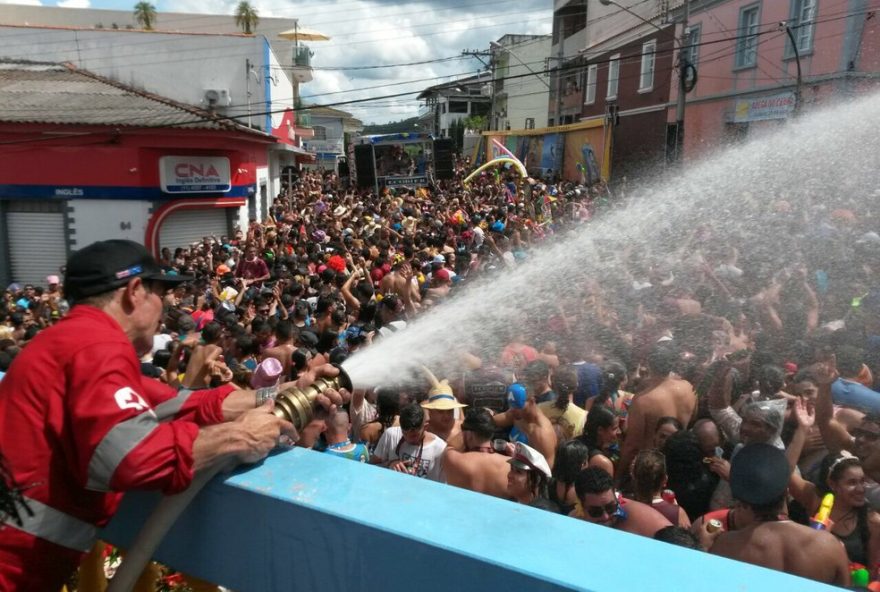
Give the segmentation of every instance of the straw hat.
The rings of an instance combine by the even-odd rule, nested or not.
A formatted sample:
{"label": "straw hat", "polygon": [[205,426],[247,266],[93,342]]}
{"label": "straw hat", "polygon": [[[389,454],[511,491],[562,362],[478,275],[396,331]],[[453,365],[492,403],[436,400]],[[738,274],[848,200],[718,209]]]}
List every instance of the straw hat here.
{"label": "straw hat", "polygon": [[432,385],[432,387],[429,391],[427,400],[420,404],[424,409],[435,410],[449,410],[467,407],[467,405],[458,402],[455,398],[451,387],[446,379],[439,381],[436,378],[426,367],[422,368]]}

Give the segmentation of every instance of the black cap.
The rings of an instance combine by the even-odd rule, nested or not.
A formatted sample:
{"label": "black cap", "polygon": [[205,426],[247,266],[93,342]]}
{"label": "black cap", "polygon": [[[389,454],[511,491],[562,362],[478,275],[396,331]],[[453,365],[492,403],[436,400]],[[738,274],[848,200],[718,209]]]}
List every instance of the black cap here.
{"label": "black cap", "polygon": [[733,498],[751,505],[764,505],[779,499],[787,489],[791,472],[791,468],[783,451],[771,445],[762,443],[756,443],[743,446],[732,459],[729,481]]}
{"label": "black cap", "polygon": [[121,287],[136,276],[146,280],[158,280],[168,285],[173,285],[192,280],[190,276],[170,275],[164,274],[161,268],[145,247],[132,241],[115,239],[95,242],[73,254],[67,261],[64,284],[65,296],[75,301],[86,297],[98,295]]}

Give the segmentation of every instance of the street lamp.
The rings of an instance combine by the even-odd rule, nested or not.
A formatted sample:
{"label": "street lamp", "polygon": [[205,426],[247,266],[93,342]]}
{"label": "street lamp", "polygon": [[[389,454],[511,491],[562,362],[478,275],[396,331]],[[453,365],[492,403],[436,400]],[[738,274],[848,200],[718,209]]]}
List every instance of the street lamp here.
{"label": "street lamp", "polygon": [[780,30],[785,30],[792,45],[794,56],[796,61],[797,75],[797,79],[795,97],[794,115],[797,116],[800,110],[802,98],[802,73],[801,64],[798,46],[792,30],[787,21],[781,21],[779,25]]}
{"label": "street lamp", "polygon": [[[684,47],[687,41],[687,34],[690,5],[690,0],[683,0],[682,32],[680,41],[673,37],[679,51],[679,84],[676,108],[676,117],[675,138],[673,156],[673,161],[681,162],[684,136],[685,101],[687,90],[686,76],[689,65],[683,54]],[[646,19],[614,0],[598,0],[602,5],[607,6],[613,5],[660,31],[664,30],[653,22]]]}

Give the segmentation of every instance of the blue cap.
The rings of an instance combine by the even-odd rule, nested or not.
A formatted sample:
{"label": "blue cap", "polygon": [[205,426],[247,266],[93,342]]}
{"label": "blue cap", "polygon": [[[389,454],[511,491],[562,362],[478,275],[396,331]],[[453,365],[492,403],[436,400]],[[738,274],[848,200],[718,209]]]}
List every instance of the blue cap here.
{"label": "blue cap", "polygon": [[498,232],[500,233],[504,231],[505,227],[504,223],[499,221],[495,221],[490,227],[490,230],[494,232]]}
{"label": "blue cap", "polygon": [[524,408],[527,400],[527,395],[525,387],[521,384],[517,383],[512,383],[507,390],[507,396],[508,404],[510,408],[520,409]]}

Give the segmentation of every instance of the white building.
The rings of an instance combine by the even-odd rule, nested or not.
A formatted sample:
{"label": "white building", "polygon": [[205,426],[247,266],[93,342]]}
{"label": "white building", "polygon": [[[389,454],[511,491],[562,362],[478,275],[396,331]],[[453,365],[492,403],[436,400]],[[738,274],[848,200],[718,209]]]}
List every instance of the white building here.
{"label": "white building", "polygon": [[232,15],[205,15],[158,13],[153,31],[138,30],[131,11],[116,11],[32,6],[4,5],[0,17],[0,58],[52,62],[66,62],[134,88],[209,110],[247,126],[277,137],[282,141],[268,149],[267,166],[257,169],[257,186],[248,207],[241,210],[239,223],[245,228],[248,218],[263,218],[270,200],[281,191],[280,173],[283,168],[312,158],[301,146],[301,139],[312,137],[312,130],[304,125],[305,116],[298,122],[293,110],[294,85],[311,80],[310,52],[301,42],[296,48],[292,41],[278,38],[277,33],[297,27],[296,19],[260,18],[256,36],[239,33]]}
{"label": "white building", "polygon": [[495,64],[494,105],[494,115],[490,128],[498,130],[544,128],[547,124],[547,106],[549,98],[550,78],[545,72],[544,62],[550,54],[552,37],[548,35],[521,35],[509,34],[503,36],[496,42],[490,44],[490,51]]}
{"label": "white building", "polygon": [[315,107],[308,110],[314,135],[311,139],[304,141],[305,148],[316,155],[315,166],[331,171],[338,171],[338,163],[345,155],[345,134],[359,134],[364,128],[363,123],[347,112],[329,107]]}
{"label": "white building", "polygon": [[418,99],[424,101],[419,110],[418,128],[412,131],[420,131],[432,134],[437,137],[449,137],[451,124],[475,116],[488,116],[491,110],[491,96],[492,92],[491,75],[487,73],[429,87],[419,94]]}

